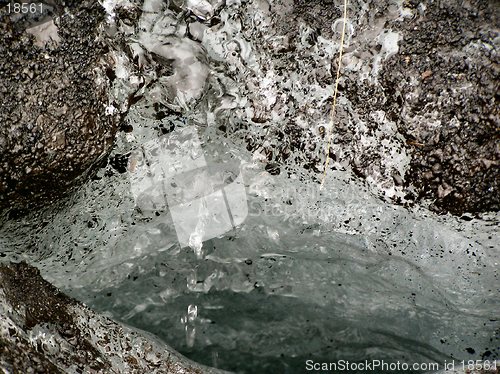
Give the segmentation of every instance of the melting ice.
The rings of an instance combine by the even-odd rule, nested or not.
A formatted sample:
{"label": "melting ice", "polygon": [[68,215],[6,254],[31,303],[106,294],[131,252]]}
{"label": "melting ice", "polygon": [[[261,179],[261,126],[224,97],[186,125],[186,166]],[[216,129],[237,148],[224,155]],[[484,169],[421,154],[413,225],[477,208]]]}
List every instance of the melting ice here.
{"label": "melting ice", "polygon": [[[384,202],[342,165],[329,172],[322,190],[312,174],[290,161],[278,176],[268,171],[262,155],[285,145],[268,135],[290,117],[304,132],[328,121],[321,112],[330,96],[332,86],[323,86],[311,75],[290,71],[280,75],[262,46],[262,37],[252,32],[253,14],[265,31],[272,21],[261,1],[241,2],[190,1],[173,3],[193,16],[187,21],[160,1],[145,1],[139,27],[124,33],[139,68],[121,51],[117,51],[121,78],[112,92],[139,86],[144,99],[131,109],[126,121],[134,127],[132,134],[120,134],[113,155],[127,155],[127,172],[117,174],[109,166],[61,206],[20,222],[7,224],[0,239],[11,260],[23,258],[36,263],[48,280],[94,308],[128,324],[152,332],[184,354],[203,363],[241,372],[302,372],[306,358],[321,361],[375,359],[442,362],[449,357],[468,358],[465,348],[476,347],[478,353],[498,342],[498,281],[497,228],[488,220],[467,222],[435,215],[422,208],[407,209]],[[301,24],[297,69],[311,70],[306,61],[315,60],[317,74],[335,58],[337,42],[320,37],[313,51],[305,44],[312,30]],[[372,62],[380,64],[397,50],[398,34],[380,29],[379,44]],[[347,53],[348,68],[375,79],[376,72],[365,69],[369,64]],[[267,137],[259,151],[248,150],[244,139],[261,136]],[[265,43],[286,43],[286,38],[274,34]],[[164,118],[157,119],[155,105],[167,108]],[[291,159],[301,160],[299,152],[282,149]],[[403,154],[393,167],[404,168],[408,161]],[[205,22],[217,13],[220,23],[214,27]],[[264,127],[260,117],[268,114],[269,127]],[[315,151],[321,156],[325,151],[320,144]],[[294,100],[284,98],[286,90]]]}

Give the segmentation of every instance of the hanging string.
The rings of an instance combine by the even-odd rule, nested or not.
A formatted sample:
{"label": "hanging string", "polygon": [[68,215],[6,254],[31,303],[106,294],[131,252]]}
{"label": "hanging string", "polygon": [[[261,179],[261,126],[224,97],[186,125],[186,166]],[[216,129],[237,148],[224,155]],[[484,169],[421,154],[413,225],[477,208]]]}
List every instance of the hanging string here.
{"label": "hanging string", "polygon": [[343,24],[340,45],[337,67],[336,77],[333,96],[333,101],[330,116],[327,139],[326,159],[324,167],[324,170],[321,182],[321,188],[323,187],[328,169],[330,158],[330,152],[332,140],[333,132],[334,120],[336,108],[339,82],[344,44],[345,31],[346,27],[347,19],[347,0],[344,0],[343,9]]}

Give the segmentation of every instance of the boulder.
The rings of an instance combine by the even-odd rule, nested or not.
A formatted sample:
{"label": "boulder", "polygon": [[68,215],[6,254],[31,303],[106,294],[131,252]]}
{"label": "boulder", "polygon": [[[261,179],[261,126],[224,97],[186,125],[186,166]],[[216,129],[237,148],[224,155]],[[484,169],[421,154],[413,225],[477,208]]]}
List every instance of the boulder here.
{"label": "boulder", "polygon": [[113,142],[121,114],[109,103],[108,94],[113,78],[113,61],[101,26],[105,17],[104,9],[96,2],[87,1],[79,2],[75,1],[65,2],[57,0],[40,4],[44,7],[41,14],[20,15],[3,8],[0,23],[0,129],[0,211],[15,209],[19,210],[28,209],[49,203],[57,199],[89,174],[97,163],[106,156]]}

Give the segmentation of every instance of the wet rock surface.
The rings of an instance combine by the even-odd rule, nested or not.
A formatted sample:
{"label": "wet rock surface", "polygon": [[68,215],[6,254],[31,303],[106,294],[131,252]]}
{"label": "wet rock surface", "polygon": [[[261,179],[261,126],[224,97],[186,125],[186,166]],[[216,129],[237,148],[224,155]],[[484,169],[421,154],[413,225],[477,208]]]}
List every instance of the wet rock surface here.
{"label": "wet rock surface", "polygon": [[339,98],[332,125],[328,123],[335,76],[342,23],[341,3],[314,1],[255,1],[243,4],[248,14],[258,14],[255,24],[252,17],[242,17],[242,35],[259,34],[261,43],[251,45],[264,58],[239,62],[249,71],[247,96],[251,106],[248,124],[257,132],[247,136],[245,129],[224,126],[222,130],[237,136],[242,133],[248,149],[271,164],[267,167],[275,173],[290,165],[300,165],[313,172],[310,178],[317,179],[324,169],[328,127],[332,129],[330,157],[333,169],[342,170],[349,167],[358,177],[365,179],[375,194],[399,204],[422,204],[437,212],[457,214],[497,211],[499,207],[498,86],[498,4],[494,1],[472,1],[463,6],[453,2],[404,2],[399,5],[389,1],[349,2],[343,65],[339,87]]}
{"label": "wet rock surface", "polygon": [[[497,359],[498,335],[495,298],[496,265],[495,214],[487,221],[435,215],[421,205],[454,213],[494,210],[498,173],[494,142],[495,99],[494,92],[496,38],[492,2],[457,7],[451,3],[374,1],[350,1],[340,93],[332,128],[329,179],[323,191],[315,191],[323,172],[341,27],[341,2],[277,0],[167,2],[152,0],[143,9],[143,1],[121,2],[114,10],[117,66],[108,78],[113,81],[112,90],[135,90],[134,105],[107,165],[60,209],[47,209],[50,213],[31,222],[12,219],[4,226],[0,240],[6,260],[29,258],[57,285],[102,313],[151,332],[195,360],[209,365],[248,372],[303,371],[303,362],[310,357],[327,360],[366,357],[377,347],[388,358],[442,361],[445,357]],[[130,189],[136,151],[177,129],[192,125],[204,133],[204,151],[212,154],[231,153],[246,163],[249,194],[255,214],[233,234],[204,243],[200,257],[179,246],[166,207],[153,212],[139,210]],[[25,318],[32,331],[49,322],[65,325],[71,315],[57,305],[64,300],[56,298],[48,310],[29,300],[38,310]],[[73,329],[71,341],[83,348],[81,354],[101,361],[101,348],[88,346]],[[25,344],[7,357],[31,353],[32,346]],[[397,204],[416,204],[412,210],[384,203],[373,194]],[[53,362],[48,354],[36,356],[48,369]],[[93,316],[82,321],[83,328],[93,328]],[[149,154],[152,165],[162,160],[154,151]],[[118,351],[118,361],[136,362]],[[464,42],[456,35],[471,29]],[[100,327],[87,335],[99,338]],[[472,61],[466,66],[461,63],[465,54]],[[470,113],[477,113],[479,121],[475,126]],[[485,84],[478,84],[477,76],[484,75]],[[456,102],[464,99],[464,109]],[[377,331],[370,330],[376,320]]]}
{"label": "wet rock surface", "polygon": [[[354,109],[368,123],[369,131],[377,131],[379,125],[374,114],[380,111],[388,120],[393,122],[405,141],[402,145],[412,159],[404,175],[393,174],[394,184],[403,186],[403,193],[396,201],[428,201],[432,210],[460,215],[465,212],[497,211],[500,207],[500,167],[498,95],[499,73],[499,10],[497,1],[470,1],[463,5],[452,1],[442,2],[410,1],[405,3],[406,11],[412,14],[408,19],[388,22],[384,26],[400,34],[399,52],[385,61],[376,82],[360,81],[358,76],[346,75],[345,94],[354,105]],[[387,173],[379,156],[370,152],[354,160],[354,167],[364,178],[373,173],[373,165],[377,164],[381,174]],[[355,132],[351,127],[345,140],[350,141],[349,135]]]}
{"label": "wet rock surface", "polygon": [[169,348],[93,312],[85,306],[70,298],[44,280],[37,269],[25,263],[0,265],[0,369],[15,373],[41,372],[46,373],[163,373],[179,374],[214,373],[211,369],[201,367],[178,355]]}
{"label": "wet rock surface", "polygon": [[56,1],[43,4],[51,9],[52,17],[38,23],[19,18],[17,14],[7,12],[7,8],[3,6],[0,24],[0,102],[0,121],[2,125],[0,129],[0,209],[10,208],[27,209],[49,203],[58,198],[79,180],[84,180],[98,160],[102,159],[111,147],[119,119],[118,111],[109,108],[108,91],[113,77],[105,74],[111,71],[112,61],[100,27],[105,15],[104,9],[96,2],[81,1],[62,2]]}
{"label": "wet rock surface", "polygon": [[[329,155],[334,169],[351,168],[355,174],[367,180],[376,193],[397,203],[408,204],[423,201],[433,210],[457,214],[499,210],[498,94],[498,12],[494,1],[469,3],[460,8],[453,2],[404,2],[399,6],[387,1],[367,3],[353,2],[349,4],[347,33],[339,100],[332,129],[332,148]],[[180,93],[188,100],[211,91],[202,85],[194,91],[192,83],[207,80],[206,73],[197,61],[206,52],[199,50],[193,64],[186,64],[161,55],[192,48],[196,43],[176,38],[185,34],[195,42],[201,40],[204,30],[220,30],[224,25],[220,18],[221,4],[211,5],[207,15],[201,16],[201,3],[187,10],[185,26],[169,33],[166,29],[168,49],[148,42],[139,34],[139,43],[125,44],[132,39],[142,13],[140,3],[134,2],[116,7],[116,16],[122,26],[114,39],[125,53],[121,56],[133,74],[125,77],[109,68],[112,59],[104,56],[108,50],[98,29],[105,16],[99,5],[69,3],[63,16],[56,21],[57,36],[40,47],[40,40],[23,31],[26,25],[6,17],[2,25],[8,37],[3,40],[4,55],[13,55],[2,64],[4,104],[0,113],[4,122],[0,135],[1,170],[0,205],[27,207],[56,198],[109,151],[118,121],[117,114],[106,113],[107,95],[117,74],[137,91],[145,86],[156,87],[152,96],[159,118],[166,117],[165,110],[175,117],[185,104],[174,103],[174,97]],[[267,59],[240,61],[230,56],[226,62],[235,64],[227,74],[236,78],[240,69],[250,71],[247,96],[252,108],[245,113],[256,132],[250,136],[244,127],[224,125],[219,130],[244,138],[248,148],[269,162],[268,169],[277,175],[290,164],[299,164],[312,171],[311,178],[318,180],[324,166],[332,88],[337,62],[336,49],[331,49],[340,39],[342,13],[340,5],[333,2],[279,0],[243,3],[249,14],[258,14],[256,24],[251,16],[242,18],[242,34],[260,33],[262,44],[252,46]],[[176,77],[181,74],[196,77],[186,89]],[[144,69],[155,70],[154,76],[143,79]],[[156,20],[146,18],[143,23],[147,31]],[[172,75],[178,64],[183,64],[185,71]],[[174,15],[183,7],[173,2]],[[263,85],[267,80],[275,81],[273,87]],[[235,43],[235,53],[244,47]],[[141,100],[139,92],[133,100]]]}
{"label": "wet rock surface", "polygon": [[[388,103],[393,107],[387,112],[399,115],[398,127],[412,149],[412,159],[407,182],[416,186],[419,196],[434,200],[433,208],[459,214],[465,212],[477,212],[500,209],[500,122],[498,102],[500,75],[498,48],[499,44],[500,10],[496,1],[473,1],[464,7],[456,5],[439,6],[435,3],[429,5],[425,13],[406,25],[399,58],[393,59],[385,68],[383,86],[388,95]],[[397,106],[398,97],[403,99],[403,106]],[[415,86],[407,81],[420,79]]]}
{"label": "wet rock surface", "polygon": [[[223,23],[209,26],[214,32],[227,29],[229,36],[222,41],[234,45],[234,51],[225,62],[234,65],[226,70],[231,78],[247,81],[244,94],[250,104],[239,114],[248,124],[223,125],[219,129],[233,137],[243,137],[249,150],[268,164],[265,168],[275,175],[297,165],[311,171],[311,179],[319,180],[324,168],[328,128],[331,127],[330,164],[333,170],[351,170],[356,176],[365,180],[374,193],[397,204],[422,204],[437,212],[457,214],[497,211],[499,207],[498,87],[498,7],[495,1],[471,1],[463,6],[453,2],[409,1],[397,4],[390,1],[348,2],[348,17],[338,101],[333,123],[329,123],[342,22],[342,2],[277,0],[242,2],[243,14],[240,35],[260,43],[235,42],[239,36]],[[248,59],[242,51],[251,49],[254,55]],[[186,22],[198,22],[190,18]]]}

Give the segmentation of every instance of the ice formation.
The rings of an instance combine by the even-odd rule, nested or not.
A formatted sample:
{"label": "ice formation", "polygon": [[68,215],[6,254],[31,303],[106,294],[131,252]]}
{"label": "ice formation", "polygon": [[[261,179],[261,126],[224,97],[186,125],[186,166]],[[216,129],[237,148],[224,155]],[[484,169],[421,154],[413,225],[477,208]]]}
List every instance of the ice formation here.
{"label": "ice formation", "polygon": [[[403,193],[392,175],[404,175],[409,163],[403,140],[384,111],[371,114],[379,127],[374,131],[357,116],[347,98],[341,97],[339,127],[354,123],[358,129],[350,148],[334,147],[336,160],[321,190],[315,169],[324,159],[324,142],[320,130],[326,126],[332,90],[330,69],[339,47],[334,35],[318,35],[305,23],[296,24],[296,41],[282,30],[292,12],[291,1],[227,1],[224,6],[214,1],[174,2],[171,10],[161,2],[146,2],[138,31],[123,32],[134,57],[123,58],[122,77],[141,76],[134,81],[143,99],[131,108],[126,121],[134,131],[119,136],[112,157],[123,162],[122,168],[107,166],[69,201],[46,211],[35,228],[27,221],[5,224],[1,240],[9,259],[23,258],[36,263],[46,278],[80,300],[118,320],[153,333],[189,357],[204,364],[242,372],[301,372],[306,358],[333,360],[375,359],[442,362],[446,359],[493,357],[498,341],[498,214],[485,214],[481,220],[464,221],[452,216],[439,216],[418,205],[411,208],[394,205],[376,196],[381,191],[391,197]],[[346,51],[346,70],[364,79],[377,80],[380,65],[397,52],[399,35],[379,20],[360,30],[352,19],[350,49]],[[230,180],[246,188],[245,196],[232,191],[192,208],[209,212],[214,206],[225,207],[207,232],[200,218],[194,226],[179,222],[193,215],[183,203],[198,198],[200,190],[214,174],[197,174],[177,192],[165,174],[194,171],[211,164],[225,171],[228,163],[239,165]],[[349,153],[358,156],[376,151],[386,168],[374,169],[366,183],[356,178],[342,157]],[[237,207],[247,206],[248,211],[232,221],[226,214],[233,198]],[[178,136],[195,128],[198,138],[187,146]],[[395,19],[408,17],[408,11],[397,7],[388,13]],[[358,17],[370,17],[370,7],[360,7]],[[351,46],[366,39],[366,52]],[[278,15],[269,12],[269,3],[283,11]],[[214,184],[213,194],[224,187]],[[186,161],[190,151],[199,153]]]}

